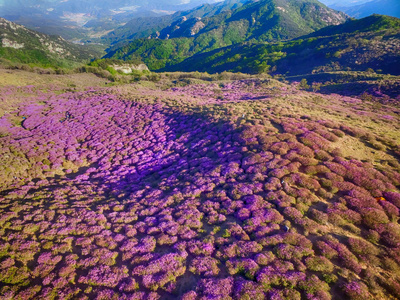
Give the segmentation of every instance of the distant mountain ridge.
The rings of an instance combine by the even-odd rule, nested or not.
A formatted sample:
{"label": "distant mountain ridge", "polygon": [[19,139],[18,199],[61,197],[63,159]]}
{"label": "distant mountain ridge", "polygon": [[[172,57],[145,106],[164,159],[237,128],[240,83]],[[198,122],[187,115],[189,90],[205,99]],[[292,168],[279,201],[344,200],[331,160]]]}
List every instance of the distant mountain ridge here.
{"label": "distant mountain ridge", "polygon": [[379,14],[391,16],[395,17],[400,18],[400,1],[396,0],[374,0],[355,5],[344,6],[339,4],[335,4],[330,7],[344,12],[352,17],[358,18],[362,18],[368,16],[372,14]]}
{"label": "distant mountain ridge", "polygon": [[71,44],[59,36],[51,36],[31,30],[0,17],[0,58],[8,60],[12,62],[27,64],[32,64],[45,67],[66,67],[78,63],[84,62],[98,54],[82,46]]}
{"label": "distant mountain ridge", "polygon": [[236,8],[224,10],[220,13],[200,19],[184,18],[160,30],[158,36],[152,36],[154,39],[137,39],[128,45],[117,49],[112,49],[105,57],[128,60],[139,56],[150,68],[154,70],[163,68],[168,65],[173,65],[197,53],[208,51],[246,41],[269,41],[286,40],[310,33],[326,26],[339,24],[347,21],[347,16],[341,12],[335,11],[314,0],[264,0],[260,1],[249,1]]}
{"label": "distant mountain ridge", "polygon": [[356,5],[359,5],[370,1],[372,0],[350,0],[352,1],[346,0],[320,0],[320,2],[321,2],[328,6],[333,8],[336,7],[340,6],[343,7],[348,7]]}

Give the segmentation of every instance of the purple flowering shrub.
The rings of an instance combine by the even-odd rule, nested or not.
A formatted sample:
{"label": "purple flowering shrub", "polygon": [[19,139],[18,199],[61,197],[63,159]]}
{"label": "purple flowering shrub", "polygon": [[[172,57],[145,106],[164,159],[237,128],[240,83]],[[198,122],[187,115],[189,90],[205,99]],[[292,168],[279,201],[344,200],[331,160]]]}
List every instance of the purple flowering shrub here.
{"label": "purple flowering shrub", "polygon": [[[43,298],[88,299],[295,299],[367,298],[399,297],[400,227],[398,223],[400,204],[398,165],[392,162],[379,166],[367,161],[347,156],[338,151],[349,138],[362,143],[367,138],[376,140],[395,152],[398,147],[356,128],[341,124],[325,115],[300,114],[300,110],[326,104],[307,103],[308,93],[285,86],[278,87],[285,100],[272,88],[257,81],[234,81],[230,83],[179,87],[163,91],[135,86],[77,92],[39,94],[0,118],[1,191],[0,198],[0,296],[6,299],[39,299]],[[325,95],[336,105],[337,115],[347,117],[347,112],[339,105],[362,105],[351,98],[338,99]]]}

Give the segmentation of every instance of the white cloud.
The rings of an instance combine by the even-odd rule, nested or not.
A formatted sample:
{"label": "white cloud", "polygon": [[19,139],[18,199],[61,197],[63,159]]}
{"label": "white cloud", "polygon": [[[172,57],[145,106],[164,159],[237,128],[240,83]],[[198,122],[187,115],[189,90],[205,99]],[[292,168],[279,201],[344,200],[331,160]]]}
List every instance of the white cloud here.
{"label": "white cloud", "polygon": [[125,7],[119,8],[119,10],[124,11],[137,11],[137,9],[141,6],[127,6]]}
{"label": "white cloud", "polygon": [[158,14],[171,14],[175,13],[175,11],[159,10],[154,10],[156,9],[152,10],[151,11]]}

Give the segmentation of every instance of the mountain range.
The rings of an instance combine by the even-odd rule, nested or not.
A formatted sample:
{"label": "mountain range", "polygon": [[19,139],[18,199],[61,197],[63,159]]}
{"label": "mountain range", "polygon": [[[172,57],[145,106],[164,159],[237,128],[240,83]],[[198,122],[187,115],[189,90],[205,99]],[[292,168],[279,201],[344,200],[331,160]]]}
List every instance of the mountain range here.
{"label": "mountain range", "polygon": [[161,16],[145,17],[140,17],[132,19],[123,26],[119,27],[102,37],[98,41],[104,44],[111,45],[115,49],[122,45],[139,38],[159,37],[160,33],[159,31],[163,31],[163,36],[166,36],[168,28],[171,32],[172,27],[182,23],[186,20],[191,20],[208,17],[209,18],[222,13],[228,13],[232,10],[239,8],[249,0],[228,0],[213,4],[204,4],[189,10],[179,11],[173,14]]}
{"label": "mountain range", "polygon": [[360,3],[352,3],[352,5],[346,5],[346,2],[342,2],[336,3],[330,6],[335,9],[342,11],[352,17],[359,18],[365,17],[374,14],[381,14],[395,17],[400,18],[400,2],[397,0],[374,0]]}
{"label": "mountain range", "polygon": [[180,71],[221,72],[225,71],[251,73],[270,72],[274,74],[299,75],[331,71],[364,71],[370,69],[385,73],[400,75],[400,19],[381,15],[373,15],[359,20],[350,20],[343,24],[326,27],[312,33],[290,41],[274,43],[242,43],[208,52],[195,55],[174,66],[165,67],[163,71]]}
{"label": "mountain range", "polygon": [[[198,17],[203,17],[218,13],[218,9],[236,5],[241,5],[249,0],[183,0],[175,2],[162,0],[150,1],[126,0],[107,1],[101,0],[97,1],[91,0],[82,1],[76,0],[43,0],[39,1],[29,0],[18,0],[12,1],[0,0],[0,17],[4,18],[40,32],[52,35],[59,35],[68,40],[83,43],[101,43],[106,47],[122,40],[146,37],[176,21],[182,16],[189,14],[188,10],[202,6],[202,9],[194,9]],[[322,0],[321,2],[331,8],[344,12],[352,17],[360,18],[376,13],[397,17],[400,17],[400,3],[396,0],[355,0],[350,2],[343,0]],[[212,4],[221,4],[216,6]]]}
{"label": "mountain range", "polygon": [[[398,18],[380,15],[374,15],[360,19],[351,19],[344,13],[331,9],[316,0],[249,0],[227,0],[229,1],[201,5],[195,8],[157,17],[146,17],[134,18],[123,26],[96,40],[110,45],[104,59],[144,62],[153,71],[200,71],[213,73],[226,71],[250,73],[258,73],[285,74],[289,76],[334,71],[363,71],[370,69],[385,73],[399,74],[400,24]],[[22,63],[44,67],[54,66],[67,68],[101,56],[100,52],[86,46],[71,44],[59,36],[49,36],[26,28],[1,18],[0,29],[0,53],[2,58],[17,63]],[[105,63],[100,63],[104,70],[108,68]]]}
{"label": "mountain range", "polygon": [[189,18],[184,16],[157,32],[148,38],[136,39],[127,45],[119,48],[111,48],[106,57],[126,60],[139,57],[153,70],[160,69],[180,62],[197,53],[208,51],[246,41],[260,42],[265,41],[289,40],[312,32],[329,25],[336,25],[345,22],[348,18],[345,14],[331,9],[317,1],[310,1],[302,0],[298,1],[290,0],[264,0],[262,1],[249,1],[245,3],[240,3],[239,7],[234,6],[219,13],[206,18],[194,17]]}
{"label": "mountain range", "polygon": [[0,16],[7,19],[29,27],[30,28],[48,34],[53,34],[62,35],[65,39],[78,40],[103,35],[109,31],[117,28],[134,18],[167,15],[179,10],[186,10],[205,3],[212,3],[219,2],[219,0],[184,0],[171,3],[171,1],[161,0],[142,1],[136,0],[118,0],[114,1],[94,0],[43,0],[39,1],[33,0],[18,0],[12,1],[0,0]]}

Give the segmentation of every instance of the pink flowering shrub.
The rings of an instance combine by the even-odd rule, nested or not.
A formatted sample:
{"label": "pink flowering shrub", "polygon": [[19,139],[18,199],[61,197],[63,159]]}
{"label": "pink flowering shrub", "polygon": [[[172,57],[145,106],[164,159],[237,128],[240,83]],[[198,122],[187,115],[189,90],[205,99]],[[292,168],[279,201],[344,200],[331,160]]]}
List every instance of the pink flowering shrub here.
{"label": "pink flowering shrub", "polygon": [[220,270],[218,266],[219,262],[215,259],[211,257],[197,257],[193,259],[189,268],[189,271],[195,274],[204,276],[209,277],[215,276],[219,274]]}
{"label": "pink flowering shrub", "polygon": [[305,262],[308,269],[313,271],[325,273],[332,273],[334,266],[328,259],[323,256],[312,256],[314,257],[310,257],[306,258]]}
{"label": "pink flowering shrub", "polygon": [[90,270],[86,276],[81,276],[77,281],[81,283],[86,283],[86,284],[95,286],[116,287],[120,280],[124,278],[128,277],[127,270],[116,268],[111,268],[108,266],[102,265],[98,265],[100,266],[94,268]]}
{"label": "pink flowering shrub", "polygon": [[246,280],[239,278],[239,279],[235,281],[233,289],[233,298],[236,299],[265,299],[265,294],[263,291],[262,287],[261,287],[254,282],[252,281]]}
{"label": "pink flowering shrub", "polygon": [[247,278],[251,280],[253,280],[259,268],[258,264],[254,261],[250,259],[231,259],[226,262],[226,266],[230,275],[238,274],[242,274]]}
{"label": "pink flowering shrub", "polygon": [[232,277],[226,277],[228,278],[220,279],[203,279],[201,280],[198,288],[198,292],[200,296],[204,296],[206,300],[207,299],[213,298],[216,299],[228,299],[231,297],[233,290],[233,285],[234,281]]}
{"label": "pink flowering shrub", "polygon": [[368,288],[367,287],[364,283],[355,281],[353,281],[348,283],[344,286],[344,290],[349,299],[372,299],[372,295],[368,292]]}

